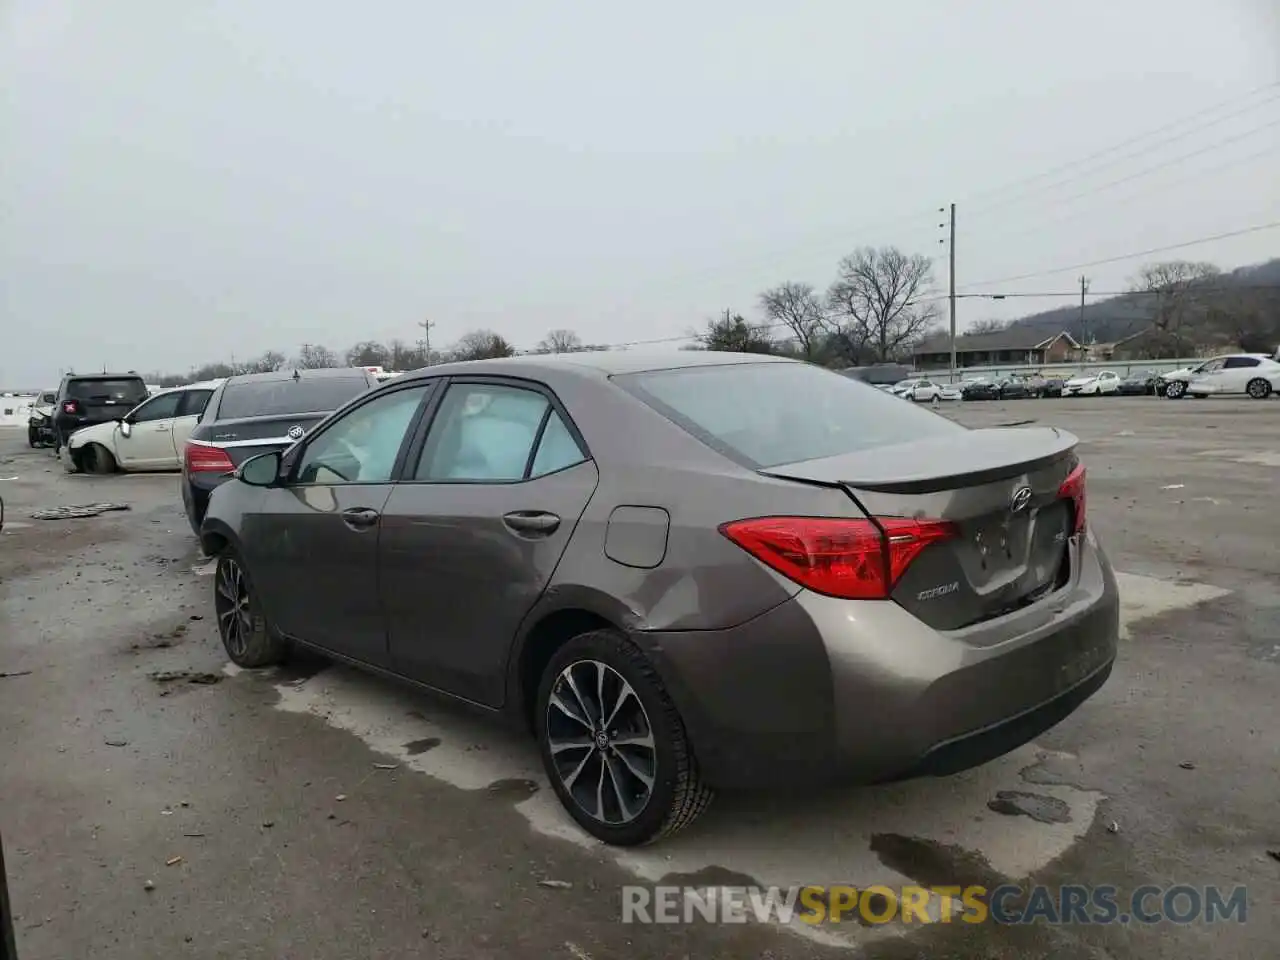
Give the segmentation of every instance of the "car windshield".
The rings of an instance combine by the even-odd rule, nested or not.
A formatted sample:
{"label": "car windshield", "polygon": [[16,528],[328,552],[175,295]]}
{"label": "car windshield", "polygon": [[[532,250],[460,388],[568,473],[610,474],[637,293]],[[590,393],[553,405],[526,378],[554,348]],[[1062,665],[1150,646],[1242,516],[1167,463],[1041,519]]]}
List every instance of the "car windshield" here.
{"label": "car windshield", "polygon": [[919,439],[948,436],[967,429],[947,419],[868,386],[810,364],[766,362],[693,367],[616,376],[613,381],[704,442],[731,457],[755,467],[769,467]]}
{"label": "car windshield", "polygon": [[67,398],[88,402],[106,402],[136,404],[147,398],[147,393],[144,383],[141,379],[120,378],[116,379],[105,378],[73,379],[67,383]]}
{"label": "car windshield", "polygon": [[370,387],[364,376],[267,380],[257,380],[227,384],[217,411],[217,418],[221,420],[265,416],[285,416],[290,414],[331,412]]}

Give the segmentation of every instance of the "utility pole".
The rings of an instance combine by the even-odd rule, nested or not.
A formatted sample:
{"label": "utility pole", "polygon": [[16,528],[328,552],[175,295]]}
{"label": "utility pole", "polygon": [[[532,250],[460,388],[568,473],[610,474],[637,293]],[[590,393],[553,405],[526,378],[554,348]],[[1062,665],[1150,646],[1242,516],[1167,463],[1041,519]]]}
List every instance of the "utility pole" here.
{"label": "utility pole", "polygon": [[956,253],[955,249],[956,229],[956,203],[950,203],[949,230],[949,303],[950,325],[950,381],[953,385],[956,381],[957,369],[956,336]]}
{"label": "utility pole", "polygon": [[422,345],[425,365],[431,365],[430,330],[436,324],[428,319],[425,319],[417,324],[423,331],[423,336],[419,343]]}
{"label": "utility pole", "polygon": [[1089,281],[1083,274],[1079,279],[1080,285],[1080,308],[1079,323],[1081,334],[1081,345],[1087,347],[1088,343],[1088,335],[1085,314],[1085,299]]}

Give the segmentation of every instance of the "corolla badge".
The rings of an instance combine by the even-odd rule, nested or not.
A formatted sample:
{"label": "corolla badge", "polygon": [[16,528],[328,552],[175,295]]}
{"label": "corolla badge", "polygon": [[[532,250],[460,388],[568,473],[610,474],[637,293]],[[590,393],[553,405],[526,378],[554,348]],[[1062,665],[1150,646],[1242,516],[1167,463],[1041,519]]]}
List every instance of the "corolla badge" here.
{"label": "corolla badge", "polygon": [[302,438],[304,434],[303,428],[299,425],[292,425],[287,432],[287,436],[292,440],[298,440]]}
{"label": "corolla badge", "polygon": [[1027,508],[1032,498],[1032,489],[1027,486],[1023,486],[1014,491],[1010,503],[1011,512],[1017,513]]}

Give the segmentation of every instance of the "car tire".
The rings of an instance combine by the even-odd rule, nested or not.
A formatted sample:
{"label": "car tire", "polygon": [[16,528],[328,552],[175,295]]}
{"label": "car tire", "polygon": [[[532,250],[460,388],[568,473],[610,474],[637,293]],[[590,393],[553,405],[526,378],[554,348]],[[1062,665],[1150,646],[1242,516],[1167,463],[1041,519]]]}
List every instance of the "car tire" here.
{"label": "car tire", "polygon": [[218,556],[214,579],[214,600],[218,631],[229,659],[237,666],[252,669],[269,666],[282,662],[287,654],[287,644],[273,631],[262,612],[256,593],[244,562],[234,548],[227,546]]}
{"label": "car tire", "polygon": [[1246,388],[1246,392],[1249,397],[1253,399],[1265,399],[1271,394],[1272,390],[1270,382],[1263,378],[1256,378],[1248,382]]}
{"label": "car tire", "polygon": [[32,427],[28,427],[28,437],[29,445],[32,449],[38,447],[40,442],[39,440],[38,431]]}
{"label": "car tire", "polygon": [[[535,730],[546,774],[567,813],[587,832],[603,842],[618,846],[650,844],[691,824],[709,806],[714,794],[702,779],[684,723],[652,664],[630,640],[611,628],[579,634],[556,651],[543,671],[534,705]],[[612,717],[619,727],[600,723]]]}
{"label": "car tire", "polygon": [[[116,472],[117,467],[115,459],[109,450],[100,444],[96,443],[89,443],[79,455],[81,464],[86,472],[98,475],[108,475]],[[75,454],[71,454],[72,459],[75,460]]]}
{"label": "car tire", "polygon": [[1166,399],[1176,400],[1181,398],[1186,393],[1186,384],[1180,381],[1172,381],[1166,386],[1165,395]]}

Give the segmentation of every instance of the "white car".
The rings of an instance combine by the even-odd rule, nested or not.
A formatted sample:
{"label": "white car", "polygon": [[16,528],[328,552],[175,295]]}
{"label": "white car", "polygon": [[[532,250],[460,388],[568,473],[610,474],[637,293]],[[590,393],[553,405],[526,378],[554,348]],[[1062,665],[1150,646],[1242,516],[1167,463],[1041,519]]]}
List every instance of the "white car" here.
{"label": "white car", "polygon": [[957,401],[961,399],[961,390],[958,385],[940,383],[928,380],[924,380],[919,382],[910,395],[916,402],[929,402],[936,403],[942,401]]}
{"label": "white car", "polygon": [[214,391],[223,381],[213,380],[159,391],[135,407],[121,419],[98,424],[78,430],[71,435],[62,453],[63,462],[68,472],[75,473],[82,471],[103,474],[116,472],[173,471],[181,469],[185,443]]}
{"label": "white car", "polygon": [[893,385],[890,391],[897,396],[908,397],[916,386],[928,382],[922,378],[913,378],[901,381]]}
{"label": "white car", "polygon": [[1121,379],[1114,371],[1101,371],[1097,373],[1086,373],[1066,381],[1063,388],[1063,396],[1079,396],[1113,394],[1117,393]]}
{"label": "white car", "polygon": [[[1188,373],[1186,381],[1176,381],[1187,395],[1197,397],[1226,394],[1245,394],[1254,399],[1265,399],[1273,392],[1280,390],[1280,364],[1264,354],[1234,354],[1211,359]],[[1174,387],[1174,382],[1167,377],[1166,396]]]}

